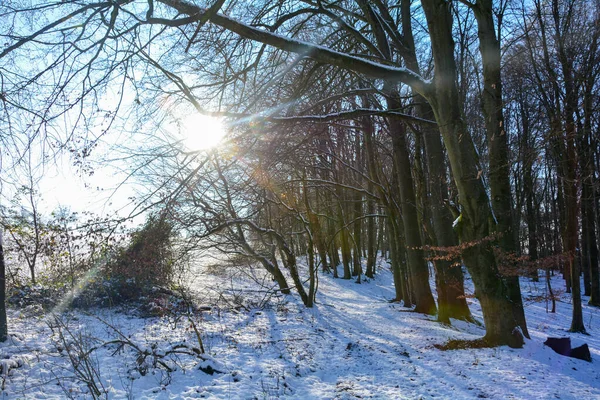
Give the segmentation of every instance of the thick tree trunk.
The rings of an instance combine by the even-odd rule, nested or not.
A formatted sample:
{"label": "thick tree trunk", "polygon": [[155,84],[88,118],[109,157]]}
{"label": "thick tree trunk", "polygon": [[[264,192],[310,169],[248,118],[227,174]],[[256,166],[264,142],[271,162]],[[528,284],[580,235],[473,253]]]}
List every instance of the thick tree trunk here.
{"label": "thick tree trunk", "polygon": [[[344,191],[340,186],[335,186],[335,196],[337,223],[337,229],[342,258],[343,270],[343,274],[342,279],[351,279],[351,264],[352,260],[349,234],[349,230],[347,224],[348,220],[346,217],[348,214],[346,208],[346,197]],[[343,135],[338,135],[336,146],[336,153],[339,157],[343,152],[345,141]],[[334,179],[338,182],[342,182],[339,172],[336,169],[335,159],[332,163],[332,167],[334,171]]]}
{"label": "thick tree trunk", "polygon": [[[508,254],[515,254],[518,248],[513,227],[513,216],[512,197],[510,181],[510,162],[508,154],[508,143],[504,125],[500,63],[500,44],[497,38],[491,0],[477,0],[476,4],[472,7],[478,24],[478,34],[483,67],[484,86],[482,96],[483,106],[488,143],[489,167],[489,178],[492,208],[496,219],[495,231],[500,233],[499,243],[502,251]],[[525,337],[529,338],[525,317],[519,281],[515,271],[505,271],[504,278],[510,297],[515,320],[522,330]],[[517,269],[510,265],[509,269]]]}
{"label": "thick tree trunk", "polygon": [[586,332],[583,320],[580,280],[580,267],[577,253],[578,233],[578,217],[579,205],[576,168],[577,170],[577,165],[575,145],[575,133],[574,124],[571,118],[567,114],[566,129],[566,144],[567,152],[562,161],[562,165],[565,194],[565,200],[569,202],[569,206],[565,207],[566,214],[565,238],[565,244],[568,260],[568,266],[570,271],[570,275],[573,305],[573,313],[570,331],[575,332]]}
{"label": "thick tree trunk", "polygon": [[[566,237],[566,243],[572,290],[573,308],[572,321],[570,329],[571,332],[580,332],[585,333],[586,331],[583,321],[580,280],[580,268],[577,255],[577,234],[578,227],[577,206],[567,207],[567,213],[566,217],[567,221],[565,239]],[[564,197],[575,199],[577,195],[572,189],[570,184],[566,186],[570,188]]]}
{"label": "thick tree trunk", "polygon": [[[365,157],[369,179],[369,192],[373,193],[375,184],[376,184],[380,195],[385,199],[385,194],[382,189],[378,178],[375,158],[373,146],[373,125],[370,118],[366,118],[362,120],[364,137]],[[376,273],[375,268],[377,253],[377,239],[381,240],[383,235],[383,225],[381,222],[379,228],[380,233],[377,236],[376,228],[377,230],[375,216],[370,216],[367,222],[367,257],[366,276],[373,279]],[[368,214],[373,215],[376,211],[376,202],[371,196],[368,200]]]}
{"label": "thick tree trunk", "polygon": [[[452,228],[453,218],[447,206],[448,196],[444,154],[438,129],[425,129],[424,135],[428,159],[430,186],[430,200],[434,234],[437,246],[451,248],[458,245],[456,234]],[[467,304],[464,289],[464,276],[460,266],[453,266],[452,261],[438,260],[434,263],[436,271],[436,285],[438,293],[438,319],[442,322],[448,323],[450,318],[460,319],[469,321],[473,319]],[[428,118],[432,118],[434,112],[429,113],[421,116]]]}
{"label": "thick tree trunk", "polygon": [[[393,200],[390,196],[383,188],[379,175],[379,170],[374,148],[373,139],[374,129],[372,120],[366,118],[362,120],[364,129],[365,149],[368,170],[370,178],[376,185],[379,193],[383,202],[383,206],[387,214],[385,221],[386,228],[384,233],[383,222],[381,222],[379,239],[388,243],[381,248],[387,247],[389,254],[395,289],[395,296],[394,301],[404,301],[404,305],[409,308],[412,304],[405,276],[405,260],[401,237],[400,219],[401,218]],[[363,99],[365,106],[369,105],[367,99]],[[392,182],[392,191],[395,186]],[[394,172],[397,168],[394,165]],[[394,176],[398,174],[393,172]],[[383,239],[385,235],[387,240]]]}
{"label": "thick tree trunk", "polygon": [[593,170],[583,183],[582,200],[582,208],[586,211],[582,219],[584,225],[583,234],[586,238],[587,252],[588,257],[587,260],[589,266],[590,276],[590,296],[589,305],[600,306],[600,280],[599,261],[598,242],[595,227],[596,220],[594,210],[594,179]]}
{"label": "thick tree trunk", "polygon": [[[322,236],[319,240],[323,248],[319,248],[319,253],[323,253],[322,260],[323,265],[327,265],[327,255],[329,255],[329,262],[328,266],[333,270],[334,277],[337,278],[337,266],[340,264],[335,237],[335,230],[334,223],[331,218],[327,218],[324,222],[325,226],[321,228]],[[327,140],[323,138],[328,132],[324,132],[318,140],[319,156],[320,178],[326,180],[330,179],[329,163],[328,156],[329,152]],[[328,215],[334,215],[332,212],[332,193],[328,190],[321,195],[323,196],[316,199],[321,199],[322,203],[319,205],[319,209],[325,210]],[[320,223],[317,218],[317,223]]]}
{"label": "thick tree trunk", "polygon": [[[309,280],[309,289],[305,305],[309,308],[313,307],[316,295],[316,276],[317,267],[315,261],[315,250],[314,235],[310,228],[310,221],[306,230],[308,242],[308,254]],[[306,172],[304,172],[303,181],[302,183],[304,204],[309,221],[316,219],[316,217],[311,208],[308,195],[308,191],[306,183]]]}
{"label": "thick tree trunk", "polygon": [[421,241],[424,245],[431,245],[434,241],[434,236],[432,222],[430,215],[431,208],[430,199],[427,193],[427,182],[428,170],[427,165],[422,158],[427,158],[427,154],[424,147],[423,140],[423,130],[419,129],[412,129],[414,141],[414,151],[413,172],[415,184],[415,194],[418,222],[420,227]]}
{"label": "thick tree trunk", "polygon": [[[592,230],[594,227],[593,223],[594,219],[593,211],[590,207],[586,197],[589,196],[589,191],[586,184],[582,183],[581,216],[582,225],[581,228],[581,241],[580,264],[584,279],[584,296],[591,296],[591,255],[592,245],[591,240],[595,238],[595,231],[592,236]],[[592,224],[589,223],[591,219]]]}
{"label": "thick tree trunk", "polygon": [[483,184],[474,145],[462,118],[456,78],[456,67],[454,59],[454,42],[452,36],[452,23],[451,4],[443,0],[422,0],[422,5],[426,15],[430,34],[435,65],[434,92],[428,95],[447,149],[451,167],[460,198],[461,214],[459,225],[459,237],[462,243],[469,246],[464,252],[463,258],[475,285],[477,298],[480,300],[486,329],[485,341],[491,345],[507,344],[514,347],[523,346],[523,337],[514,330],[520,326],[514,315],[510,291],[498,270],[495,257],[488,239],[491,233],[490,220],[492,215],[487,194]]}

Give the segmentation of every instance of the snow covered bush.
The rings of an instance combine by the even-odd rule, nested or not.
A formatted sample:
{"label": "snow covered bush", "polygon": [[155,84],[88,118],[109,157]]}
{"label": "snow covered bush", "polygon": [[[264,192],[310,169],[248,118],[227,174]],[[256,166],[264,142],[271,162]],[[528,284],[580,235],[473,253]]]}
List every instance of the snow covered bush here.
{"label": "snow covered bush", "polygon": [[73,291],[71,304],[75,307],[111,306],[137,300],[148,303],[145,308],[152,308],[151,303],[164,292],[169,292],[168,288],[172,285],[174,279],[176,254],[173,243],[173,226],[163,218],[150,217],[142,227],[128,234],[127,238],[120,240],[105,248],[103,253],[84,277],[78,281]]}
{"label": "snow covered bush", "polygon": [[119,298],[123,300],[136,299],[145,294],[155,286],[169,286],[172,282],[174,274],[175,254],[173,243],[173,225],[164,218],[150,217],[143,227],[131,234],[131,240],[128,245],[117,250],[115,256],[108,261],[103,274],[109,284],[108,288],[115,291]]}

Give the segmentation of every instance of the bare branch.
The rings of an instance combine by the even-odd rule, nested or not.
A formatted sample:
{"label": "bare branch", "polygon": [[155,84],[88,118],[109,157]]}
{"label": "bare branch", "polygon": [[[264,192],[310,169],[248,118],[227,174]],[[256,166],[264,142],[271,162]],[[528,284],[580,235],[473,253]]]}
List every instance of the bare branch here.
{"label": "bare branch", "polygon": [[[282,50],[303,55],[324,63],[333,65],[373,77],[395,82],[401,82],[410,86],[417,92],[427,98],[431,96],[431,87],[430,83],[417,74],[405,68],[389,66],[377,63],[358,57],[332,50],[326,47],[286,37],[267,31],[255,28],[221,14],[215,14],[209,19],[212,23],[237,34],[244,38],[273,46]],[[164,4],[175,9],[181,13],[196,17],[199,21],[206,11],[194,5],[182,0],[159,0]]]}

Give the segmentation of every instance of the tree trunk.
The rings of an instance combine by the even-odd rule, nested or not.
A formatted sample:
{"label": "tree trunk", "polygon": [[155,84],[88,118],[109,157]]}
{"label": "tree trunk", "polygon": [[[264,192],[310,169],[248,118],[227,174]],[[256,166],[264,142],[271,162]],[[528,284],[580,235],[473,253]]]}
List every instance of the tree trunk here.
{"label": "tree trunk", "polygon": [[391,265],[395,289],[395,297],[392,301],[402,301],[405,307],[411,307],[412,305],[410,291],[406,277],[406,261],[403,249],[403,245],[401,239],[400,229],[396,221],[399,216],[392,214],[387,219],[388,223],[387,228]]}
{"label": "tree trunk", "polygon": [[[397,167],[397,177],[404,229],[410,286],[414,295],[415,311],[420,313],[435,314],[437,310],[429,284],[429,275],[422,245],[417,213],[416,201],[406,138],[406,127],[403,122],[392,117],[389,122],[393,146],[393,152]],[[388,109],[395,110],[402,108],[396,92],[387,96]]]}
{"label": "tree trunk", "polygon": [[[349,234],[342,208],[342,204],[338,201],[337,209],[339,225],[341,249],[343,269],[343,274],[342,279],[351,279],[352,277],[350,265],[352,260],[350,259],[352,258],[350,244]],[[337,197],[340,198],[341,190]]]}
{"label": "tree trunk", "polygon": [[3,249],[3,245],[2,232],[0,232],[0,342],[5,342],[8,338],[8,328],[6,310],[6,267]]}
{"label": "tree trunk", "polygon": [[304,305],[308,307],[312,307],[312,301],[310,301],[308,295],[305,290],[299,275],[297,267],[296,258],[292,251],[283,241],[279,241],[279,249],[281,253],[282,262],[289,271],[291,277]]}
{"label": "tree trunk", "polygon": [[565,243],[570,271],[573,305],[573,314],[570,332],[585,332],[583,321],[580,281],[580,266],[578,261],[577,248],[579,231],[578,218],[580,204],[578,192],[578,187],[576,143],[576,130],[574,115],[577,109],[577,98],[573,72],[573,61],[566,55],[565,41],[567,32],[561,32],[559,27],[560,23],[560,16],[558,10],[558,0],[553,0],[553,16],[556,27],[558,51],[558,58],[562,68],[564,91],[565,95],[564,104],[564,116],[565,120],[564,131],[564,143],[566,150],[566,154],[562,154],[561,161],[561,168],[565,199]]}
{"label": "tree trunk", "polygon": [[591,171],[592,174],[587,177],[587,181],[583,183],[583,190],[582,194],[583,198],[583,209],[585,209],[585,215],[582,219],[585,228],[582,233],[587,239],[587,250],[590,275],[590,296],[589,305],[600,306],[600,279],[598,243],[595,226],[596,219],[594,213],[594,180],[593,171]]}
{"label": "tree trunk", "polygon": [[[433,221],[434,234],[437,247],[451,248],[458,245],[456,234],[452,228],[453,218],[447,206],[448,196],[445,162],[439,131],[435,129],[426,129],[423,134],[425,141],[429,171],[431,212]],[[436,271],[436,286],[438,293],[438,318],[441,322],[448,323],[450,318],[465,320],[469,321],[473,320],[466,299],[464,289],[464,276],[460,266],[454,266],[450,260],[436,260],[434,264]],[[432,118],[433,113],[428,106],[430,113],[420,115],[425,118]]]}
{"label": "tree trunk", "polygon": [[[356,192],[354,195],[353,213],[352,211],[353,219],[353,236],[352,234],[353,242],[353,267],[352,276],[357,277],[357,282],[359,282],[362,274],[362,258],[361,254],[362,246],[361,247],[362,239],[362,228],[363,200],[361,192]],[[356,160],[355,165],[356,170],[362,172],[363,168],[362,164],[361,145],[360,135],[357,132],[355,139],[355,156]],[[358,173],[355,173],[356,182],[362,181],[362,174]]]}
{"label": "tree trunk", "polygon": [[529,114],[526,108],[525,99],[520,98],[518,103],[522,129],[521,145],[523,161],[523,187],[525,198],[525,221],[527,225],[528,235],[528,255],[533,267],[529,274],[534,281],[538,281],[538,271],[536,262],[539,258],[538,249],[538,225],[540,222],[537,217],[536,196],[536,187],[533,168],[534,161],[538,156],[532,143]]}
{"label": "tree trunk", "polygon": [[322,272],[330,272],[329,266],[327,260],[327,248],[325,240],[319,219],[317,215],[312,212],[308,214],[310,227],[313,233],[313,237],[316,244],[317,250],[321,264]]}
{"label": "tree trunk", "polygon": [[[492,0],[477,0],[476,4],[472,7],[478,24],[478,34],[483,67],[484,86],[482,97],[488,143],[489,165],[489,178],[492,208],[496,219],[495,230],[500,233],[499,243],[502,251],[508,254],[515,254],[517,250],[516,238],[513,227],[513,216],[512,197],[510,181],[510,163],[508,153],[508,142],[504,126],[500,57],[501,59],[500,44],[496,36],[492,4]],[[525,317],[519,281],[515,271],[507,271],[504,275],[504,279],[509,292],[514,318],[525,336],[529,338]],[[510,268],[516,270],[515,265]]]}
{"label": "tree trunk", "polygon": [[361,238],[362,234],[362,199],[360,195],[355,198],[354,211],[354,223],[353,236],[352,236],[354,244],[353,249],[353,265],[352,276],[357,277],[359,281],[362,274]]}
{"label": "tree trunk", "polygon": [[329,245],[328,248],[331,264],[333,271],[333,277],[338,279],[338,267],[341,263],[339,256],[338,246],[337,241],[338,243],[336,232],[335,221],[331,219],[327,221],[329,241]]}
{"label": "tree trunk", "polygon": [[[584,279],[584,296],[591,296],[591,282],[592,240],[595,240],[595,232],[591,233],[594,228],[594,216],[593,211],[587,199],[590,195],[588,185],[582,182],[581,203],[581,219],[582,223],[581,230],[581,241],[580,264]],[[593,246],[596,245],[594,241]]]}
{"label": "tree trunk", "polygon": [[480,301],[486,329],[485,341],[491,345],[507,344],[513,347],[522,347],[523,337],[514,330],[520,325],[515,318],[510,292],[498,270],[495,257],[488,239],[491,232],[490,221],[492,215],[487,194],[481,178],[482,171],[478,167],[478,161],[472,139],[462,118],[460,103],[456,81],[456,67],[454,59],[454,42],[452,36],[452,16],[450,8],[452,4],[442,0],[422,0],[422,4],[429,28],[435,65],[434,93],[430,93],[428,97],[444,140],[461,203],[461,215],[458,230],[461,243],[470,246],[464,251],[463,258],[475,285],[477,297]]}
{"label": "tree trunk", "polygon": [[[600,278],[598,246],[598,238],[596,234],[596,214],[600,214],[600,210],[594,211],[595,200],[596,196],[595,189],[597,185],[595,174],[595,168],[596,162],[594,149],[597,149],[597,143],[592,134],[592,119],[594,115],[593,102],[593,89],[595,85],[595,76],[591,73],[586,82],[586,88],[584,94],[584,118],[583,131],[584,135],[582,168],[582,220],[583,224],[582,235],[587,241],[587,257],[590,279],[590,297],[589,304],[595,306],[600,306]],[[594,45],[597,49],[598,40],[595,36]]]}
{"label": "tree trunk", "polygon": [[[269,272],[271,272],[280,289],[280,291],[284,294],[290,294],[290,289],[285,277],[282,272],[278,265],[276,260],[274,256],[272,262],[273,269]],[[263,265],[265,265],[264,262]]]}
{"label": "tree trunk", "polygon": [[[371,197],[367,201],[368,212],[369,216],[367,220],[367,258],[365,275],[370,278],[374,278],[375,274],[376,256],[377,249],[376,242],[376,218],[373,216],[376,212],[376,206],[375,202]],[[373,184],[369,182],[368,188],[371,193],[373,192]]]}
{"label": "tree trunk", "polygon": [[304,172],[302,185],[304,205],[308,216],[309,223],[305,224],[305,228],[307,236],[308,246],[308,254],[309,282],[309,289],[305,305],[309,308],[313,307],[316,294],[316,271],[317,267],[315,261],[315,244],[313,239],[314,235],[310,228],[310,221],[317,218],[311,208],[308,197],[308,191],[306,183],[306,172]]}

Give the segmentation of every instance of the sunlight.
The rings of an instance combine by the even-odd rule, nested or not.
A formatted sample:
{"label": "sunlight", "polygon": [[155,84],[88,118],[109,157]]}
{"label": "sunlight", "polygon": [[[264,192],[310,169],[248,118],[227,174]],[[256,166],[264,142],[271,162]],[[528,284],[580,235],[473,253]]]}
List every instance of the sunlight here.
{"label": "sunlight", "polygon": [[222,118],[214,117],[195,113],[182,119],[181,124],[181,133],[183,136],[184,145],[191,151],[206,150],[213,148],[219,145],[226,133],[226,130]]}

